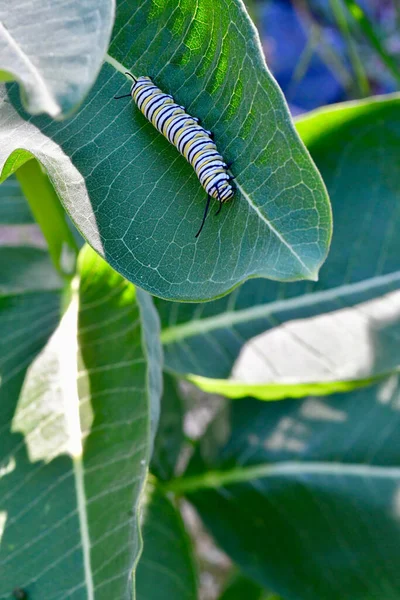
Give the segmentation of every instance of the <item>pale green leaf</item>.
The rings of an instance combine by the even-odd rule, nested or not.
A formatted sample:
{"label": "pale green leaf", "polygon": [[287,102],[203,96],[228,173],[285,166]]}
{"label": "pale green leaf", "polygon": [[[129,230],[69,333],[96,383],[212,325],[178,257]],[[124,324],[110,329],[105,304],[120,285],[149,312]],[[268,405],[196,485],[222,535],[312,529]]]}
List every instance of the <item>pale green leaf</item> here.
{"label": "pale green leaf", "polygon": [[82,3],[77,0],[44,2],[40,0],[16,0],[11,3],[2,2],[0,6],[0,80],[9,81],[12,77],[21,83],[24,103],[28,111],[34,114],[45,112],[51,116],[59,118],[70,112],[85,96],[93,83],[106,53],[114,18],[114,0],[86,0]]}

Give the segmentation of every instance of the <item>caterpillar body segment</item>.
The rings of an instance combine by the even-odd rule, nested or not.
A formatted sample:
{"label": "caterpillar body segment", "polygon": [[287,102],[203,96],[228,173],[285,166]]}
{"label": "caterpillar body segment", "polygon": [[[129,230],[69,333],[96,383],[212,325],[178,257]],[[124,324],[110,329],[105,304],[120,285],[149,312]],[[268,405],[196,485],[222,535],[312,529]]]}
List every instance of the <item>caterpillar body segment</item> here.
{"label": "caterpillar body segment", "polygon": [[228,172],[228,166],[218,151],[217,147],[212,138],[212,133],[201,126],[198,118],[190,116],[183,107],[175,103],[172,96],[161,91],[153,82],[150,77],[145,76],[134,78],[131,74],[127,73],[134,81],[129,94],[117,98],[121,98],[131,95],[138,108],[153,125],[185,158],[193,167],[201,184],[207,193],[208,198],[201,227],[196,236],[200,234],[206,218],[211,196],[220,202],[219,212],[222,204],[229,201],[234,195],[234,189],[231,183],[232,178]]}

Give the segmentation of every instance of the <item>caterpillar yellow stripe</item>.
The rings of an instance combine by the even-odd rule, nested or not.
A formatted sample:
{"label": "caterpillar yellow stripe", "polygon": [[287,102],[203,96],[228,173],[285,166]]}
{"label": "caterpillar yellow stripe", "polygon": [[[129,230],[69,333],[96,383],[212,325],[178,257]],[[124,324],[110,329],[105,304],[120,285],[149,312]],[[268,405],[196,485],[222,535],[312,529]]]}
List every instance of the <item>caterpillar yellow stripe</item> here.
{"label": "caterpillar yellow stripe", "polygon": [[144,76],[136,78],[127,73],[134,81],[129,94],[117,98],[131,96],[142,113],[167,140],[175,146],[178,150],[193,167],[201,184],[208,195],[207,203],[202,223],[196,237],[200,234],[206,218],[211,196],[220,202],[220,207],[234,196],[234,189],[231,183],[232,178],[228,171],[228,166],[220,154],[211,136],[211,132],[200,126],[198,118],[188,115],[182,106],[175,103],[172,96],[161,91],[153,82],[150,77]]}

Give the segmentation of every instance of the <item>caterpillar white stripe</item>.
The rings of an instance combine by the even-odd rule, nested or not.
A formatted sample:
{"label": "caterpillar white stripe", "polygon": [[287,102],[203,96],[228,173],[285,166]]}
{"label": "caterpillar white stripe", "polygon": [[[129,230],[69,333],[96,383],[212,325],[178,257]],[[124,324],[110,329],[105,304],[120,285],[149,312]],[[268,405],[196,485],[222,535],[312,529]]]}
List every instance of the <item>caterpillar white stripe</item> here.
{"label": "caterpillar white stripe", "polygon": [[135,78],[130,73],[126,73],[134,80],[130,93],[116,98],[116,99],[131,96],[140,110],[159,132],[167,138],[179,151],[193,167],[201,184],[208,195],[207,202],[201,226],[196,236],[197,238],[203,227],[207,214],[211,197],[217,199],[220,203],[219,211],[223,203],[229,201],[234,195],[234,189],[231,183],[232,177],[228,172],[228,166],[218,151],[209,131],[200,126],[198,118],[188,115],[182,106],[175,103],[172,96],[163,92],[146,76]]}

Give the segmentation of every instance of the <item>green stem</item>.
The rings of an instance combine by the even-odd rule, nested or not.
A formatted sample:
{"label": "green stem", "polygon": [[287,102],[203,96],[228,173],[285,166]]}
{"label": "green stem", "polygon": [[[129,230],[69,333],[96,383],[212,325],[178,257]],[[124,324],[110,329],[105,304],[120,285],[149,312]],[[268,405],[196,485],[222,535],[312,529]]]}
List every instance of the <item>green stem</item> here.
{"label": "green stem", "polygon": [[78,248],[71,231],[66,220],[66,214],[48,177],[37,160],[33,159],[25,163],[15,172],[36,221],[40,227],[48,245],[49,253],[56,269],[64,278],[69,279],[74,275]]}
{"label": "green stem", "polygon": [[170,481],[163,485],[164,492],[172,492],[178,495],[182,495],[188,493],[206,489],[216,489],[230,484],[241,483],[264,477],[269,473],[274,471],[274,465],[259,465],[251,467],[236,468],[226,471],[206,471],[198,475],[190,476],[184,476]]}
{"label": "green stem", "polygon": [[359,91],[362,97],[370,96],[370,86],[361,60],[358,53],[356,45],[353,40],[342,1],[343,0],[330,0],[331,7],[338,26],[342,34],[347,46],[349,57],[356,80]]}
{"label": "green stem", "polygon": [[258,465],[237,467],[229,470],[213,471],[206,471],[198,475],[181,477],[162,485],[163,492],[172,492],[178,495],[188,494],[207,489],[216,489],[230,485],[246,483],[257,479],[272,478],[286,478],[290,477],[297,478],[307,476],[335,476],[339,474],[343,476],[360,477],[390,478],[394,480],[398,479],[400,475],[400,467],[383,467],[375,465],[333,462],[311,462],[289,461],[287,462],[270,463]]}

